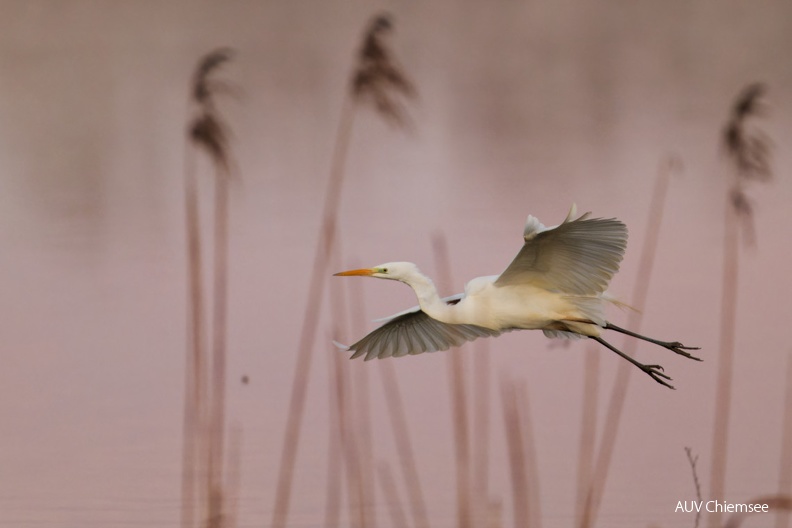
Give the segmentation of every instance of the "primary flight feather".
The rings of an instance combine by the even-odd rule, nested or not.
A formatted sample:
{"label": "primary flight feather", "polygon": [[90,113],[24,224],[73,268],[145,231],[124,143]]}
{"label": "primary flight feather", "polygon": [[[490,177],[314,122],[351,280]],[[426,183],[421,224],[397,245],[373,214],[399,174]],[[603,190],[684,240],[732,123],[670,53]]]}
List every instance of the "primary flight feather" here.
{"label": "primary flight feather", "polygon": [[412,287],[418,299],[419,306],[391,317],[383,325],[352,345],[342,347],[353,352],[352,358],[364,356],[366,360],[444,350],[481,337],[497,336],[506,331],[540,329],[549,337],[591,338],[623,357],[663,385],[673,389],[661,366],[642,364],[613,347],[601,337],[603,330],[614,330],[664,347],[688,358],[700,360],[685,351],[699,349],[676,342],[659,341],[618,327],[608,322],[603,314],[603,303],[615,301],[605,290],[619,267],[627,244],[627,227],[617,219],[589,218],[590,212],[575,218],[575,205],[560,225],[547,228],[532,216],[528,217],[523,234],[524,244],[515,258],[500,275],[474,278],[466,285],[464,293],[441,299],[431,279],[421,273],[415,264],[407,262],[392,262],[369,268],[340,272],[336,276],[368,276],[401,281]]}

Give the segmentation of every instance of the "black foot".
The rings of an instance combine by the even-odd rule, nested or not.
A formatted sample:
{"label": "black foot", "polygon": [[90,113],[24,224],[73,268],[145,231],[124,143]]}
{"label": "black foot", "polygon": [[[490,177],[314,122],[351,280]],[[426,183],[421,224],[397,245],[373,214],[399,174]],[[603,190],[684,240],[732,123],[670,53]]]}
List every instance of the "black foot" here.
{"label": "black foot", "polygon": [[657,382],[675,391],[675,387],[666,382],[665,380],[671,381],[672,380],[668,375],[664,374],[664,370],[662,366],[658,365],[649,365],[641,364],[639,368]]}
{"label": "black foot", "polygon": [[699,350],[699,347],[688,347],[679,342],[667,342],[654,339],[619,327],[610,323],[606,323],[605,328],[611,330],[643,340],[663,347],[685,357],[698,361],[702,361],[703,360],[685,351],[690,350]]}
{"label": "black foot", "polygon": [[617,354],[637,367],[657,382],[673,390],[676,389],[665,380],[671,381],[670,377],[664,373],[663,367],[659,365],[647,365],[639,362],[633,358],[625,354],[600,337],[594,336],[590,336],[590,338],[600,343],[604,346]]}
{"label": "black foot", "polygon": [[671,342],[669,343],[658,343],[662,346],[680,355],[696,361],[702,361],[702,359],[693,355],[685,351],[690,350],[699,350],[701,347],[691,347],[685,346],[679,342]]}

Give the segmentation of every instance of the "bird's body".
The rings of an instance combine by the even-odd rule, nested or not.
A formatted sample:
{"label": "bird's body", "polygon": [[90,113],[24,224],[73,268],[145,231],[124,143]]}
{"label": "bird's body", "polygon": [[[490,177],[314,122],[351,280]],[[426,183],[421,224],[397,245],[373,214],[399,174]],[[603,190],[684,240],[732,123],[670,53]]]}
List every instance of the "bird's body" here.
{"label": "bird's body", "polygon": [[587,219],[588,213],[574,220],[574,206],[563,223],[552,228],[545,228],[536,218],[529,216],[524,231],[524,246],[509,266],[501,275],[479,277],[467,282],[464,294],[441,299],[431,279],[419,271],[415,263],[393,262],[370,268],[338,273],[343,276],[360,275],[401,281],[412,287],[418,299],[419,306],[393,316],[382,326],[346,349],[354,351],[353,358],[365,355],[365,359],[394,357],[446,349],[480,337],[493,336],[511,330],[543,330],[548,337],[580,338],[587,337],[596,340],[648,373],[657,381],[670,387],[662,378],[669,379],[658,365],[642,365],[614,348],[600,337],[603,329],[611,329],[649,341],[694,359],[681,343],[656,341],[617,327],[607,322],[603,308],[606,302],[617,302],[605,292],[609,281],[618,268],[626,248],[627,230],[623,223],[614,219]]}
{"label": "bird's body", "polygon": [[[434,319],[447,324],[470,324],[497,331],[516,330],[557,329],[559,321],[593,320],[597,321],[602,319],[598,309],[602,301],[601,295],[581,296],[574,296],[550,291],[530,285],[507,287],[497,286],[498,275],[474,278],[466,284],[464,296],[457,302],[452,305],[442,301],[434,288],[425,288],[426,282],[407,279],[405,283],[422,290],[418,295],[420,309]],[[579,333],[586,335],[599,335],[597,324],[588,324],[591,328]],[[411,263],[390,263],[389,269],[399,265],[407,265]]]}

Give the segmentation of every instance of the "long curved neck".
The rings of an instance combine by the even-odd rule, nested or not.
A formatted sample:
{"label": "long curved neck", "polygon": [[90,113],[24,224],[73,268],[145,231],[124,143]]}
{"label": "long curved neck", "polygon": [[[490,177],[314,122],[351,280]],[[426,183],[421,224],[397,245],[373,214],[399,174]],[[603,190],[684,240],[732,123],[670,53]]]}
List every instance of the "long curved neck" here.
{"label": "long curved neck", "polygon": [[417,297],[421,310],[434,319],[448,323],[453,323],[454,314],[453,305],[449,305],[441,299],[433,282],[430,278],[417,272],[412,274],[403,281],[413,289]]}

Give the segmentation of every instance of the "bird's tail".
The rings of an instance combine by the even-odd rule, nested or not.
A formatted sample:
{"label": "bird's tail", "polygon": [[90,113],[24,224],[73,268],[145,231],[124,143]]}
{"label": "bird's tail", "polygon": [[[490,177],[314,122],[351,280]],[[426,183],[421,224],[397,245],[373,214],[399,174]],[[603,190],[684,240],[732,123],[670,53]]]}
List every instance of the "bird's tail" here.
{"label": "bird's tail", "polygon": [[640,313],[640,310],[620,300],[607,292],[605,292],[601,295],[601,299],[609,303],[614,305],[623,310],[626,309]]}
{"label": "bird's tail", "polygon": [[576,318],[583,320],[589,321],[599,326],[603,326],[607,323],[602,308],[602,298],[598,296],[574,295],[565,295],[564,298],[575,307],[577,314]]}

